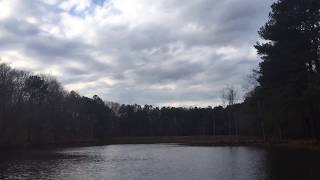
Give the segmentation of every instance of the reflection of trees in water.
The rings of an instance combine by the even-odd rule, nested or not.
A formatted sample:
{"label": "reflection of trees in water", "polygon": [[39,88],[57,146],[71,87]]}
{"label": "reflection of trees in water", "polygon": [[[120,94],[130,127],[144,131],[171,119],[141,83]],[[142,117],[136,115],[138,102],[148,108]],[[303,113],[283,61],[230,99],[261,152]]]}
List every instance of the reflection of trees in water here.
{"label": "reflection of trees in water", "polygon": [[71,169],[77,169],[77,166],[84,165],[90,161],[99,161],[99,156],[91,156],[86,154],[74,152],[68,153],[62,152],[55,150],[27,150],[25,151],[19,151],[3,153],[4,157],[0,159],[0,178],[8,177],[12,179],[25,179],[23,178],[32,179],[57,179],[56,175],[64,176],[64,172],[67,172]]}
{"label": "reflection of trees in water", "polygon": [[317,152],[298,150],[289,149],[283,148],[277,148],[275,149],[271,149],[267,151],[266,158],[266,169],[268,173],[268,179],[277,180],[281,180],[285,179],[296,180],[306,179],[311,180],[320,180],[320,168],[319,164],[320,160],[320,154]]}
{"label": "reflection of trees in water", "polygon": [[306,179],[315,180],[320,178],[320,172],[318,164],[320,156],[317,152],[301,151],[289,149],[271,149],[244,147],[199,147],[156,145],[117,145],[113,146],[64,149],[65,150],[42,151],[25,152],[24,155],[13,155],[0,163],[0,178],[9,177],[22,177],[32,179],[60,179],[89,178],[104,179],[110,177],[118,179],[131,176],[132,179],[143,179],[144,175],[153,179],[161,179],[165,178],[172,179],[183,178],[187,180],[189,179],[207,178],[249,180],[281,180],[285,179],[296,180]]}

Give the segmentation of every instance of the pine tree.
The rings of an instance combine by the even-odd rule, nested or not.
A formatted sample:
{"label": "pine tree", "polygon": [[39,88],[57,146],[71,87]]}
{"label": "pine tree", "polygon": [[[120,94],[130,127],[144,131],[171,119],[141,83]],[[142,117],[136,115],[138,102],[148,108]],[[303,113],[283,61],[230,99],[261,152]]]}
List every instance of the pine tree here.
{"label": "pine tree", "polygon": [[[293,119],[313,119],[313,128],[318,126],[315,122],[315,115],[311,114],[318,108],[309,99],[320,98],[314,96],[319,89],[320,59],[320,0],[279,0],[272,5],[272,10],[269,15],[269,21],[260,29],[259,34],[265,41],[262,43],[258,43],[254,46],[263,60],[260,64],[259,69],[260,76],[258,79],[260,85],[262,96],[266,105],[266,109],[274,115],[278,116],[277,123],[280,134],[282,134],[284,127],[294,123]],[[296,117],[297,114],[302,117]]]}

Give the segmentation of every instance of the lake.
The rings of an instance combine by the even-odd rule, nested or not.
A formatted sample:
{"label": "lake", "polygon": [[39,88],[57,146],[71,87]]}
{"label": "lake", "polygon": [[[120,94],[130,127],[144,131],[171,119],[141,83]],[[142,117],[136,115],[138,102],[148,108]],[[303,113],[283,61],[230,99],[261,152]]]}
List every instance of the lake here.
{"label": "lake", "polygon": [[84,147],[43,150],[30,150],[26,152],[2,152],[0,159],[0,179],[71,179],[78,180],[82,179],[131,180],[243,180],[285,180],[320,179],[320,153],[316,152],[281,148],[234,147],[200,147],[169,144],[152,144],[150,145],[115,145],[88,147]]}

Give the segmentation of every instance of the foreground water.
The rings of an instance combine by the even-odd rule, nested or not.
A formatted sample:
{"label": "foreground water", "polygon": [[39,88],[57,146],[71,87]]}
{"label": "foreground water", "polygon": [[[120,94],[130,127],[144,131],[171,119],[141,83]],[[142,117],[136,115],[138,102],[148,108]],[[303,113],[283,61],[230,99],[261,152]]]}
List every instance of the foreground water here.
{"label": "foreground water", "polygon": [[201,147],[158,144],[153,145],[116,145],[93,147],[70,148],[50,150],[40,150],[24,152],[2,152],[0,157],[0,179],[73,179],[78,180],[82,179],[133,180],[229,180],[281,180],[285,179],[296,180],[306,179],[310,180],[315,179],[320,180],[320,155],[316,152],[302,151],[283,149],[269,149],[249,147]]}

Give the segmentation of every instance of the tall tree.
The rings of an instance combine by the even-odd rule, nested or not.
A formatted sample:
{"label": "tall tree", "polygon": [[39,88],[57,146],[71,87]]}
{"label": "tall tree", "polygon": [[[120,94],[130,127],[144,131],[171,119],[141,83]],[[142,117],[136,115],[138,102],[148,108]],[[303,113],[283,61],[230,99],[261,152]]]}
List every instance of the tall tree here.
{"label": "tall tree", "polygon": [[[311,100],[313,95],[308,91],[313,91],[320,86],[315,84],[319,81],[320,65],[320,0],[279,0],[271,6],[272,10],[269,15],[269,20],[259,31],[260,36],[266,41],[262,43],[258,43],[254,46],[263,60],[260,64],[260,70],[259,68],[260,77],[258,78],[261,88],[259,92],[263,98],[264,109],[274,116],[269,118],[276,120],[270,123],[277,126],[280,138],[290,131],[295,132],[300,131],[301,124],[300,119],[312,119],[313,127],[317,129],[316,117],[310,112],[314,112],[316,108],[314,104]],[[290,126],[295,128],[288,129]]]}

